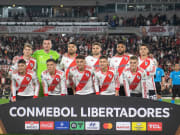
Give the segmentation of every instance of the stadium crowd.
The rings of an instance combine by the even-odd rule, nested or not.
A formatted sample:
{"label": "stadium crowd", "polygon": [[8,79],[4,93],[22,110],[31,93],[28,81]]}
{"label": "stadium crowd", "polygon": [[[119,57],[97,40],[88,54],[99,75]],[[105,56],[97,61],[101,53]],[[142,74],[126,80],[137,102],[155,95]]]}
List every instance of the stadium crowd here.
{"label": "stadium crowd", "polygon": [[156,14],[154,15],[150,14],[147,16],[145,16],[141,14],[138,15],[140,16],[126,17],[121,17],[117,15],[110,16],[108,15],[105,16],[104,19],[105,22],[109,22],[109,23],[112,27],[123,26],[129,26],[127,27],[132,26],[136,27],[139,26],[168,26],[172,25],[175,26],[180,25],[180,20],[177,16],[176,14],[175,14],[169,18],[165,15],[167,14]]}
{"label": "stadium crowd", "polygon": [[[154,15],[150,14],[146,16],[141,14],[140,14],[137,16],[128,16],[124,17],[117,14],[111,15],[105,15],[104,18],[100,15],[94,20],[92,21],[102,22],[108,22],[111,27],[119,27],[117,26],[124,27],[128,27],[133,26],[131,27],[146,26],[176,26],[180,25],[180,18],[175,14],[168,18],[166,14],[160,14],[158,13]],[[86,14],[86,12],[79,13],[81,14],[78,16],[77,15],[72,17],[65,14],[61,15],[58,15],[54,17],[48,17],[47,15],[36,13],[38,14],[37,16],[35,15],[27,14],[27,16],[20,14],[18,14],[13,17],[5,18],[1,18],[0,21],[3,22],[7,22],[11,21],[18,22],[29,22],[27,21],[34,22],[45,22],[45,23],[47,26],[50,21],[55,22],[53,21],[58,22],[87,22],[91,21],[89,18],[89,17],[93,16],[94,18],[94,13],[89,11],[88,13],[88,10]],[[86,17],[83,16],[88,16]]]}

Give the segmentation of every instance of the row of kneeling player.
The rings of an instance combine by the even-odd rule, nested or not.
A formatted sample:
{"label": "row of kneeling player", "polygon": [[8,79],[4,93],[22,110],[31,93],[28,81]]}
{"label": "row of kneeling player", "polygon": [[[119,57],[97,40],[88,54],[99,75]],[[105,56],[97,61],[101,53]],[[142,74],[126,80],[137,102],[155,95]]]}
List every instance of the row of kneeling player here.
{"label": "row of kneeling player", "polygon": [[[123,69],[122,74],[122,79],[119,75],[123,67],[118,68],[110,67],[107,56],[99,56],[99,68],[95,69],[90,66],[88,66],[85,60],[85,57],[81,55],[77,55],[75,61],[76,59],[76,65],[69,69],[68,73],[61,70],[57,68],[56,61],[53,59],[48,59],[46,63],[47,65],[47,70],[43,71],[41,75],[42,84],[43,86],[44,96],[63,95],[67,95],[71,93],[74,95],[88,95],[92,94],[101,95],[114,95],[119,96],[119,92],[121,84],[123,84],[125,89],[125,96],[131,96],[147,98],[155,98],[156,94],[155,90],[148,89],[148,76],[146,71],[140,66],[138,66],[138,58],[135,56],[131,56],[129,59],[129,68]],[[12,94],[12,102],[13,101],[29,98],[37,98],[39,91],[39,82],[35,72],[31,70],[26,70],[26,60],[20,59],[17,64],[18,70],[12,72],[12,82],[11,86]],[[67,81],[69,82],[70,88],[67,88]],[[144,63],[144,67],[150,63]]]}

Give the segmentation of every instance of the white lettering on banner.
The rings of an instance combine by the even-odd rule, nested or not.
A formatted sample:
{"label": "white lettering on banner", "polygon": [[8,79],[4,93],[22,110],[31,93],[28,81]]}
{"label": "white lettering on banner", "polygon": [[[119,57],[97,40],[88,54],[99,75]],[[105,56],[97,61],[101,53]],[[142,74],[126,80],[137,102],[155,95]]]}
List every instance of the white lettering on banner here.
{"label": "white lettering on banner", "polygon": [[[81,111],[75,111],[76,108],[72,107],[61,107],[63,108],[57,107],[41,107],[43,108],[37,107],[11,107],[9,110],[9,115],[12,117],[79,117],[85,117],[98,118],[96,117],[102,118],[107,117],[105,118],[110,118],[114,117],[118,118],[119,117],[132,118],[136,117],[143,118],[169,118],[170,116],[170,108],[146,108],[142,107],[138,108],[137,109],[132,107],[128,108],[122,107],[81,107],[80,109],[76,109]],[[74,113],[77,112],[81,114]]]}
{"label": "white lettering on banner", "polygon": [[151,36],[155,35],[162,36],[167,36],[174,35],[175,31],[175,27],[171,26],[143,26],[139,28],[141,29],[140,30],[142,34],[142,35],[147,36]]}
{"label": "white lettering on banner", "polygon": [[[7,32],[10,33],[40,33],[44,32],[51,33],[57,33],[61,32],[66,33],[103,33],[107,30],[107,26],[6,26],[6,34]],[[0,26],[0,29],[3,29],[4,26]],[[3,32],[2,30],[1,33]]]}

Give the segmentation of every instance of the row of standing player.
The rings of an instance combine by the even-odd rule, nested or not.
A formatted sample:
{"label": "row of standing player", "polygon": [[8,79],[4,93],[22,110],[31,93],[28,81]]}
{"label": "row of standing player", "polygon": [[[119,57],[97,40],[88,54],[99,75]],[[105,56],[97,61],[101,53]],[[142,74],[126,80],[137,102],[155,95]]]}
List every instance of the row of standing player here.
{"label": "row of standing player", "polygon": [[[113,87],[116,88],[116,95],[139,96],[155,98],[156,90],[154,80],[154,76],[156,69],[156,60],[148,57],[149,50],[146,45],[141,45],[139,48],[140,58],[139,56],[138,61],[134,56],[134,61],[137,61],[138,66],[136,70],[132,72],[131,65],[130,59],[131,55],[127,53],[125,53],[126,47],[124,43],[118,43],[116,48],[117,54],[109,60],[110,68],[106,71],[102,72],[102,69],[98,66],[100,65],[101,47],[100,43],[94,43],[92,46],[92,56],[87,56],[85,60],[87,67],[91,68],[99,72],[99,80],[95,79],[95,83],[99,83],[100,89],[100,94],[106,93],[108,95],[105,91],[107,90],[110,84],[109,82],[112,81],[110,76],[117,76],[118,79],[115,78],[115,80],[119,80],[119,87]],[[86,82],[92,77],[86,77],[92,74],[83,68],[81,72],[78,68],[78,62],[76,58],[77,54],[76,53],[77,48],[75,43],[68,43],[68,53],[64,54],[58,67],[64,71],[64,75],[67,81],[68,93],[69,95],[76,94],[84,95],[85,94],[90,94],[94,93],[90,89],[93,87],[86,87]],[[27,68],[32,70],[36,65],[36,59],[37,61],[37,74],[41,83],[41,73],[47,68],[46,61],[49,59],[58,59],[60,55],[56,52],[51,50],[52,45],[51,40],[43,40],[43,50],[36,51],[33,55],[34,59],[30,57],[32,50],[31,46],[26,44],[23,51],[25,55],[17,58],[15,63],[20,59],[25,59],[26,61]],[[56,79],[58,73],[63,71],[56,69],[57,72],[50,74],[48,70],[46,71],[46,75],[42,75],[42,78],[47,78],[42,80],[44,88],[44,96],[50,95],[54,95],[52,89],[55,89],[57,81],[60,77]],[[14,70],[17,69],[18,65],[17,63],[10,69]],[[110,70],[114,69],[117,73],[113,75]],[[16,89],[17,93],[22,93],[18,89],[20,89],[20,85]],[[144,84],[139,82],[143,81],[144,75],[146,79]],[[88,90],[84,93],[82,92],[82,88]],[[79,58],[79,60],[83,61],[83,58]],[[137,88],[140,83],[141,88]],[[106,57],[102,60],[106,61]],[[146,94],[143,94],[144,89]],[[97,90],[98,88],[96,85],[95,87]],[[82,66],[83,62],[80,62]],[[58,93],[55,90],[54,93]],[[18,83],[21,84],[23,83],[21,82]],[[123,89],[125,85],[125,90]],[[95,75],[95,78],[98,76]],[[53,63],[52,61],[49,63]],[[34,96],[37,97],[38,95]]]}

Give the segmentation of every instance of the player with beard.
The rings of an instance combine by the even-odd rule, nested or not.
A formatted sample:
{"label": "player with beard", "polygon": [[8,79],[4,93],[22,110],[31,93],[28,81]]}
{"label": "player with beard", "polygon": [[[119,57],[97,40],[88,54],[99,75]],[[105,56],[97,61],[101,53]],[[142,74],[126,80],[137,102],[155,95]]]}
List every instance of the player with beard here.
{"label": "player with beard", "polygon": [[123,82],[123,78],[122,74],[125,69],[129,67],[129,60],[131,55],[132,57],[132,55],[125,53],[126,49],[125,43],[124,42],[120,42],[117,44],[116,51],[117,51],[116,55],[111,58],[110,63],[110,67],[114,67],[117,71],[119,76],[120,87],[119,94],[121,96],[125,96],[124,86]]}
{"label": "player with beard", "polygon": [[76,66],[76,59],[75,59],[77,55],[76,53],[77,49],[77,47],[75,43],[74,42],[70,42],[68,45],[68,52],[65,54],[63,56],[59,66],[60,69],[65,71],[66,82],[67,84],[68,91],[68,95],[73,95],[73,91],[71,87],[69,81],[69,77],[68,79],[69,75],[69,72],[72,67]]}
{"label": "player with beard", "polygon": [[101,52],[102,48],[101,49],[101,44],[97,42],[96,42],[92,44],[92,56],[87,56],[85,60],[86,60],[86,63],[87,65],[92,67],[96,70],[100,69],[99,68],[99,57],[101,56]]}

